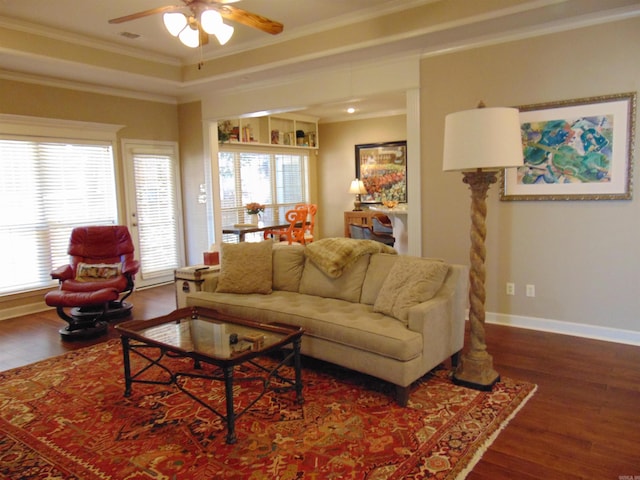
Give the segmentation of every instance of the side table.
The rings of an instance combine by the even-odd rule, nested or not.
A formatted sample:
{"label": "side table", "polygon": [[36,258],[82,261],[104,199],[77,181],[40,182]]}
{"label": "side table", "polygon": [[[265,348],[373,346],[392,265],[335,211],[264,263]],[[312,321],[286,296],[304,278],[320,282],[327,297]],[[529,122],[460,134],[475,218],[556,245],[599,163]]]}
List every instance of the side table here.
{"label": "side table", "polygon": [[176,304],[177,308],[183,308],[187,306],[186,301],[186,295],[192,292],[201,291],[202,285],[207,276],[217,273],[220,269],[220,265],[213,265],[209,266],[204,264],[184,267],[174,270],[174,278],[176,294]]}

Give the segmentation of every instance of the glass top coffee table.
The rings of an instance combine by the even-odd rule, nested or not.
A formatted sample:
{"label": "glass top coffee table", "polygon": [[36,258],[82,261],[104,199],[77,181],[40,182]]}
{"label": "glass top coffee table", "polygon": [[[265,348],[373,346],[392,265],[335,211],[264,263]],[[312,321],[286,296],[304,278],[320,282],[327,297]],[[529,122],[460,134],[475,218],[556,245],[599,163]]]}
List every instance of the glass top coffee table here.
{"label": "glass top coffee table", "polygon": [[[131,396],[133,383],[173,385],[224,420],[227,425],[227,443],[235,443],[237,439],[235,432],[235,421],[269,391],[295,390],[297,403],[303,404],[300,353],[300,348],[303,329],[280,324],[264,324],[244,319],[227,316],[206,308],[193,307],[180,309],[165,316],[147,320],[133,320],[124,322],[115,326],[121,336],[124,360],[125,396]],[[249,362],[263,375],[258,378],[254,377],[244,378],[237,381],[261,381],[263,390],[237,414],[234,410],[233,392],[234,376],[234,366]],[[223,381],[225,385],[226,414],[222,413],[185,388],[179,380],[184,377]],[[172,371],[165,361],[166,357],[186,357],[194,360],[194,368],[187,371]],[[259,357],[278,350],[284,353],[280,362],[266,367],[255,360]],[[145,379],[144,374],[155,365],[168,374],[168,380]],[[220,375],[199,373],[201,362],[219,367]],[[130,357],[132,353],[145,360],[144,365],[132,373]],[[294,379],[279,374],[281,367],[290,364],[293,359]],[[278,379],[278,385],[286,385],[276,387],[271,384],[274,379]]]}

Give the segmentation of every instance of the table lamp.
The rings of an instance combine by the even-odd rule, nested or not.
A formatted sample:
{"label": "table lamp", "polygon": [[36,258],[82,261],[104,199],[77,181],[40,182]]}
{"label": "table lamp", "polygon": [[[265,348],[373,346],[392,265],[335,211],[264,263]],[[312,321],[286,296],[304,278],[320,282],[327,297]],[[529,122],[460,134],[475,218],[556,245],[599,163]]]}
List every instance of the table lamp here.
{"label": "table lamp", "polygon": [[361,211],[361,199],[360,195],[368,193],[362,181],[356,178],[352,181],[348,192],[355,195],[354,207],[353,211]]}
{"label": "table lamp", "polygon": [[512,108],[485,108],[482,102],[478,108],[450,114],[445,117],[443,171],[461,171],[463,175],[463,182],[469,185],[471,192],[470,267],[469,278],[470,282],[469,299],[470,349],[464,353],[453,375],[453,383],[481,390],[491,390],[500,377],[493,367],[493,359],[487,351],[485,339],[485,276],[486,200],[487,193],[491,184],[497,181],[497,173],[501,168],[523,166],[523,152],[518,109]]}

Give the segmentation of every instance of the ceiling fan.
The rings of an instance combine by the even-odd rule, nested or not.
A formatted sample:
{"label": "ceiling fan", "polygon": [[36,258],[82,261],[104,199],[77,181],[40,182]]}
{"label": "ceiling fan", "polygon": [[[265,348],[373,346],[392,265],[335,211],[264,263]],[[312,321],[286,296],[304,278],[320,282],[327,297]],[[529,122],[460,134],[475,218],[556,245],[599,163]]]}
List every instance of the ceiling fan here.
{"label": "ceiling fan", "polygon": [[155,14],[162,13],[165,26],[171,35],[178,37],[183,44],[193,48],[207,44],[209,40],[209,34],[214,34],[222,46],[229,40],[234,31],[233,27],[224,23],[223,18],[260,30],[273,35],[279,34],[283,29],[283,24],[254,13],[229,5],[240,0],[181,0],[184,5],[172,5],[155,8],[108,20],[112,24],[118,24]]}

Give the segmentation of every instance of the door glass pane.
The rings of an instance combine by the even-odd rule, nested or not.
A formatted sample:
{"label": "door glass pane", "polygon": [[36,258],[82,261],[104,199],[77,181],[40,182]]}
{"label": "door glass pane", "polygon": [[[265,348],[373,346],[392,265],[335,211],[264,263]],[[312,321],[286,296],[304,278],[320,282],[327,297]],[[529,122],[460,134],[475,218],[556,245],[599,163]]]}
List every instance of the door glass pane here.
{"label": "door glass pane", "polygon": [[177,225],[175,214],[177,208],[176,201],[176,189],[172,155],[144,154],[134,153],[134,170],[136,209],[136,219],[140,252],[141,272],[142,279],[146,280],[167,275],[180,266],[180,261]]}

